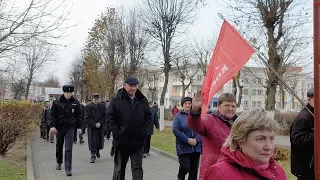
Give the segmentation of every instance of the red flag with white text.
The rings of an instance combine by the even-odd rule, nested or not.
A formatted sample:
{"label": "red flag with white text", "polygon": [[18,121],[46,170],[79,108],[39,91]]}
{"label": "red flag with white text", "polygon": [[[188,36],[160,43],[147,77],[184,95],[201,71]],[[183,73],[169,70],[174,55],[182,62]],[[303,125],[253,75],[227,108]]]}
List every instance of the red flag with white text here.
{"label": "red flag with white text", "polygon": [[255,51],[245,39],[231,26],[225,19],[221,28],[218,40],[212,56],[207,71],[202,87],[202,92],[204,92],[204,102],[202,108],[202,115],[206,114],[208,108],[208,104],[212,98],[222,86],[235,76],[243,67],[247,63],[251,56]]}

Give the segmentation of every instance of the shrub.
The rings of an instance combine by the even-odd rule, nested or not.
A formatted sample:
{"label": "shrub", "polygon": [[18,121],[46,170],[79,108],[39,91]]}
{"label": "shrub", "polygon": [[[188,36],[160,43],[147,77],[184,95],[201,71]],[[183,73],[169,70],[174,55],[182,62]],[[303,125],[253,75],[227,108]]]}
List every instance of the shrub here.
{"label": "shrub", "polygon": [[13,147],[18,139],[28,136],[35,128],[38,123],[40,122],[40,118],[42,113],[42,104],[34,104],[24,101],[9,100],[11,101],[0,102],[0,155],[5,156],[9,149]]}
{"label": "shrub", "polygon": [[288,149],[284,148],[275,148],[274,153],[274,159],[277,161],[286,161],[290,159],[290,151]]}

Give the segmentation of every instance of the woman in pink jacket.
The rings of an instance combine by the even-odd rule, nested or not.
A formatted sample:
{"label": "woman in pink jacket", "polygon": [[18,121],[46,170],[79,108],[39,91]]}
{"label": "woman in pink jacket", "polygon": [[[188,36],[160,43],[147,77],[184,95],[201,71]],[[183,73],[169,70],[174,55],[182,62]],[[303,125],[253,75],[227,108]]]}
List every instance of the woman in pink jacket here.
{"label": "woman in pink jacket", "polygon": [[216,163],[220,155],[220,151],[224,142],[228,136],[230,132],[231,127],[236,118],[236,98],[233,94],[229,93],[224,93],[219,96],[218,103],[217,112],[204,115],[206,116],[201,117],[201,108],[203,104],[203,93],[200,91],[194,95],[192,103],[192,109],[188,118],[188,126],[202,136],[203,150],[201,160],[199,180],[203,180],[205,174],[208,168]]}
{"label": "woman in pink jacket", "polygon": [[232,126],[230,134],[221,150],[221,155],[217,163],[211,166],[206,173],[204,180],[235,180],[233,179],[242,180],[287,180],[283,169],[273,160],[273,153],[275,145],[274,139],[278,128],[277,122],[269,118],[263,110],[252,110],[250,111],[244,112],[238,117],[236,122]]}

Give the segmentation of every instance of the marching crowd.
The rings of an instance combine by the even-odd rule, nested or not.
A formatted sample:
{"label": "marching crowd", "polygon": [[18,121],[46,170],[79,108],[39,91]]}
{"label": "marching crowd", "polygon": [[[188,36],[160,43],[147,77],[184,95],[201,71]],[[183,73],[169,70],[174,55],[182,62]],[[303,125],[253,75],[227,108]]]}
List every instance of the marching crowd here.
{"label": "marching crowd", "polygon": [[[207,115],[201,116],[201,108],[203,104],[203,92],[199,91],[192,97],[184,97],[181,101],[182,110],[173,110],[174,118],[172,129],[173,133],[176,137],[176,151],[180,164],[177,174],[177,180],[184,180],[188,173],[188,180],[232,180],[236,179],[243,180],[253,180],[270,179],[285,180],[286,178],[283,168],[273,159],[273,153],[275,146],[275,137],[279,128],[276,121],[269,117],[263,109],[256,109],[242,112],[238,117],[236,113],[236,97],[230,93],[224,93],[220,95],[216,112],[208,111]],[[139,80],[133,77],[127,77],[124,82],[123,88],[119,89],[114,97],[109,101],[102,102],[99,94],[92,94],[92,99],[81,105],[72,95],[74,88],[71,84],[63,86],[63,95],[45,108],[41,124],[41,137],[53,143],[56,135],[56,169],[60,171],[63,160],[63,145],[65,145],[64,162],[64,168],[68,176],[72,176],[72,153],[73,143],[77,142],[78,135],[80,144],[84,143],[83,134],[87,132],[90,155],[89,161],[93,164],[100,155],[100,150],[104,148],[104,140],[109,139],[112,132],[112,147],[109,154],[114,157],[114,167],[113,180],[124,180],[126,167],[129,157],[131,161],[132,180],[143,180],[143,170],[142,166],[143,158],[149,156],[151,136],[155,127],[159,130],[159,123],[157,113],[158,108],[156,104],[150,105],[147,99],[138,88]],[[313,89],[307,92],[308,102],[307,107],[298,114],[290,129],[291,153],[291,172],[300,180],[311,180],[315,178],[313,156],[314,152],[313,131],[314,126],[313,119],[314,96]]]}

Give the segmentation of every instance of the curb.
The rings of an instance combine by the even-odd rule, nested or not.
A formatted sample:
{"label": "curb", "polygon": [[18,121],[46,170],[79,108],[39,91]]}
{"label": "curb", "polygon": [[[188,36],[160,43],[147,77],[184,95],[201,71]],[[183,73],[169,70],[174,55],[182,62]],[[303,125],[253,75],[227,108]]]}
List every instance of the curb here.
{"label": "curb", "polygon": [[27,148],[27,180],[35,180],[35,176],[33,163],[32,148],[32,138],[31,136],[31,141],[28,143]]}
{"label": "curb", "polygon": [[150,147],[152,151],[153,151],[161,155],[173,160],[178,161],[178,157],[177,156],[170,153],[165,152],[165,151],[152,147]]}

